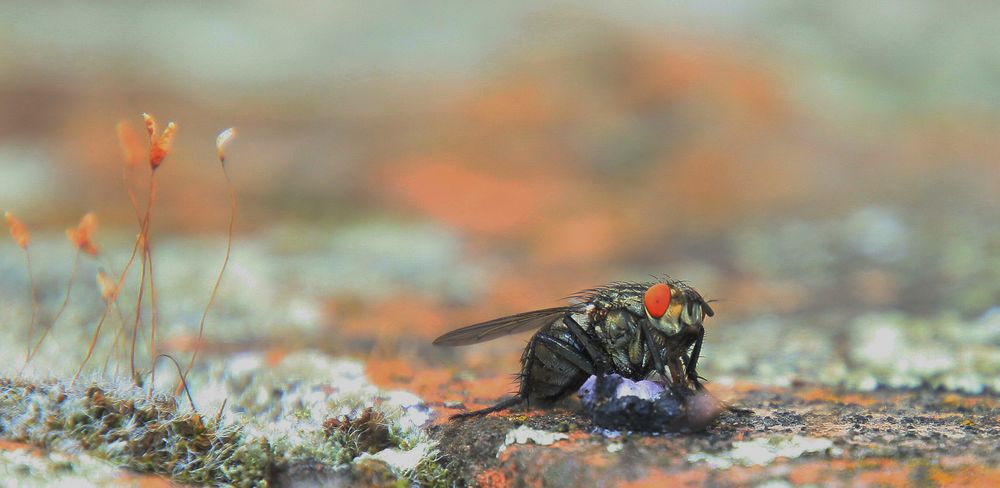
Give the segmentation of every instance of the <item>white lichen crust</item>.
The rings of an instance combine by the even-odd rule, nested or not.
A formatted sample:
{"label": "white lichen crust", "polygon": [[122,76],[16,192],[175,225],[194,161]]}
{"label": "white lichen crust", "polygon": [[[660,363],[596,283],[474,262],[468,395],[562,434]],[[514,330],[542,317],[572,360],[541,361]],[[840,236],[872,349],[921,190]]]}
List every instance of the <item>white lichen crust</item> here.
{"label": "white lichen crust", "polygon": [[249,355],[206,368],[215,372],[192,382],[199,413],[194,411],[182,400],[123,383],[94,379],[73,385],[57,380],[0,379],[0,437],[60,452],[83,452],[114,465],[141,472],[162,474],[177,482],[237,486],[269,486],[276,481],[293,482],[299,479],[345,482],[359,479],[427,485],[449,485],[448,473],[437,461],[436,445],[420,427],[428,420],[430,411],[412,394],[382,391],[366,381],[359,363],[333,360],[317,352],[291,354],[273,366]]}

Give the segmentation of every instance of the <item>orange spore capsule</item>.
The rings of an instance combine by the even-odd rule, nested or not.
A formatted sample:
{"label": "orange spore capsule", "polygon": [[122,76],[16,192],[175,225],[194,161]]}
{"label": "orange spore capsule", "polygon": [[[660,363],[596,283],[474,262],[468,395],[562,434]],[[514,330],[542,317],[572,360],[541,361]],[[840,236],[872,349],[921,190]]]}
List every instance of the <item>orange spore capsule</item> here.
{"label": "orange spore capsule", "polygon": [[666,312],[670,303],[671,297],[671,290],[668,285],[661,283],[657,283],[647,289],[644,298],[645,307],[649,314],[654,318],[661,318]]}

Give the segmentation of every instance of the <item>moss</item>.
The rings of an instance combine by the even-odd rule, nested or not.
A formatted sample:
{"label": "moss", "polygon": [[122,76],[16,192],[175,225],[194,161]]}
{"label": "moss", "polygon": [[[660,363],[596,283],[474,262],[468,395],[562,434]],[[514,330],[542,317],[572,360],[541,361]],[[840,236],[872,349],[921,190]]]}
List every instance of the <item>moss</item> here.
{"label": "moss", "polygon": [[390,429],[385,415],[370,407],[363,410],[360,416],[353,419],[346,416],[326,419],[323,424],[324,430],[329,437],[343,436],[356,439],[358,450],[362,452],[374,453],[393,446],[390,437]]}
{"label": "moss", "polygon": [[227,400],[226,405],[202,410],[219,414],[203,417],[171,397],[149,392],[126,383],[118,384],[104,380],[74,386],[55,380],[0,379],[0,436],[57,451],[83,451],[114,464],[141,472],[161,474],[182,483],[243,486],[266,486],[306,480],[373,481],[379,484],[413,484],[442,486],[450,484],[449,474],[437,461],[436,443],[412,419],[412,412],[424,417],[426,407],[412,402],[415,397],[380,391],[364,379],[362,370],[354,363],[330,360],[319,353],[292,354],[276,366],[258,366],[201,379],[203,395],[194,390],[201,406],[209,406],[207,389]]}
{"label": "moss", "polygon": [[0,431],[4,437],[58,450],[83,449],[98,457],[138,471],[165,475],[180,482],[201,483],[225,483],[241,486],[265,486],[268,449],[246,449],[246,440],[237,428],[216,426],[214,421],[205,422],[197,413],[179,411],[175,400],[158,395],[147,396],[143,391],[104,385],[71,386],[58,382],[34,384],[19,380],[2,379],[0,383],[0,407],[4,411]]}

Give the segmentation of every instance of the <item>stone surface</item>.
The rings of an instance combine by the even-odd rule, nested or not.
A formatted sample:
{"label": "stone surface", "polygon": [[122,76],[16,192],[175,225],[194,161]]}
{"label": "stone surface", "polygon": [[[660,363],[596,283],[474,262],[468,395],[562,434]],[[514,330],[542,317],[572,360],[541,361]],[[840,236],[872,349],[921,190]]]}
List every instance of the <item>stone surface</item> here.
{"label": "stone surface", "polygon": [[[637,485],[662,484],[735,486],[776,482],[793,484],[868,483],[904,486],[919,484],[953,485],[959,481],[985,483],[998,479],[1000,456],[996,441],[1000,433],[1000,402],[995,398],[950,393],[881,391],[857,394],[816,386],[773,388],[745,385],[717,390],[730,404],[748,411],[726,412],[702,433],[652,435],[609,431],[595,427],[572,403],[564,408],[457,421],[435,426],[445,459],[463,478],[485,486],[530,485],[561,486],[588,486],[620,483]],[[546,446],[528,443],[510,445],[498,455],[496,445],[503,445],[506,433],[525,428],[558,432],[567,437]]]}

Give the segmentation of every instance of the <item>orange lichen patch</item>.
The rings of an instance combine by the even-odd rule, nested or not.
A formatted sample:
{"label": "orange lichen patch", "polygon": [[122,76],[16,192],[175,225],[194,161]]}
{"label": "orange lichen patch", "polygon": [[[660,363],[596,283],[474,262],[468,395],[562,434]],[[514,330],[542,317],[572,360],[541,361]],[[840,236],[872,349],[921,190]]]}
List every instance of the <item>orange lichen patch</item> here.
{"label": "orange lichen patch", "polygon": [[23,450],[27,451],[32,455],[37,457],[41,456],[41,450],[38,449],[28,444],[23,443],[4,440],[0,440],[0,450],[8,451]]}
{"label": "orange lichen patch", "polygon": [[123,472],[115,481],[118,485],[143,488],[173,488],[177,486],[166,478],[150,475],[143,475],[127,472]]}
{"label": "orange lichen patch", "polygon": [[504,236],[512,232],[522,232],[540,221],[545,209],[558,200],[562,187],[541,169],[526,169],[515,174],[504,174],[493,168],[471,166],[461,159],[450,156],[416,158],[383,168],[377,175],[377,187],[408,207],[463,230],[489,236]]}
{"label": "orange lichen patch", "polygon": [[669,472],[657,469],[648,472],[642,477],[638,479],[623,482],[617,485],[619,488],[642,488],[656,486],[668,487],[681,486],[703,486],[707,479],[707,471],[699,469],[676,472]]}
{"label": "orange lichen patch", "polygon": [[886,460],[884,464],[873,470],[864,470],[856,473],[852,480],[855,485],[863,486],[898,487],[900,488],[912,486],[913,482],[911,479],[913,468],[910,466]]}
{"label": "orange lichen patch", "polygon": [[84,215],[76,228],[67,228],[66,235],[72,244],[82,252],[95,256],[98,254],[98,249],[92,240],[92,236],[97,224],[97,219],[95,213],[91,212]]}
{"label": "orange lichen patch", "polygon": [[[379,386],[397,386],[401,384],[410,384],[414,377],[415,366],[412,362],[397,358],[375,359],[373,358],[366,363],[366,376],[374,383]],[[428,373],[425,369],[424,373]]]}
{"label": "orange lichen patch", "polygon": [[580,450],[579,458],[589,466],[598,469],[605,469],[610,467],[614,467],[618,460],[617,456],[610,455],[604,446],[598,450],[587,444],[594,439],[590,432],[574,431],[569,434],[569,441],[574,446],[574,450]]}
{"label": "orange lichen patch", "polygon": [[843,471],[847,469],[842,461],[836,460],[821,462],[808,462],[795,465],[788,474],[788,481],[794,485],[798,486],[807,484],[812,485],[817,485],[821,483],[830,483],[836,472]]}
{"label": "orange lichen patch", "polygon": [[1000,486],[1000,469],[995,467],[976,465],[966,465],[950,469],[946,469],[938,467],[932,467],[929,471],[928,476],[934,484],[941,487],[945,487]]}
{"label": "orange lichen patch", "polygon": [[[787,161],[788,156],[781,154],[765,154],[749,153],[735,149],[753,147],[754,141],[733,141],[722,147],[713,139],[693,142],[682,153],[663,159],[640,179],[642,187],[636,190],[636,198],[648,197],[642,208],[650,218],[670,218],[680,222],[691,222],[694,216],[698,229],[723,230],[737,218],[782,210],[792,203],[802,201],[814,192],[819,180],[803,168]],[[765,193],[759,188],[769,188]]]}
{"label": "orange lichen patch", "polygon": [[30,241],[30,235],[23,223],[10,212],[5,212],[5,219],[9,228],[10,233],[17,245],[23,249],[26,249]]}
{"label": "orange lichen patch", "polygon": [[825,387],[811,387],[807,388],[790,390],[799,398],[808,402],[816,402],[842,404],[852,404],[867,407],[880,403],[884,403],[887,399],[859,393],[847,392]]}
{"label": "orange lichen patch", "polygon": [[270,347],[265,352],[264,361],[267,366],[276,366],[291,352],[288,348],[282,347]]}
{"label": "orange lichen patch", "polygon": [[489,406],[502,398],[510,395],[517,389],[510,375],[503,375],[494,377],[476,378],[468,380],[463,380],[458,383],[462,396],[458,397],[471,409]]}
{"label": "orange lichen patch", "polygon": [[725,385],[714,383],[711,384],[712,393],[717,396],[737,397],[742,396],[751,392],[767,392],[777,394],[783,393],[785,389],[775,386],[769,386],[743,380],[737,380],[730,384]]}
{"label": "orange lichen patch", "polygon": [[[455,370],[448,368],[427,367],[415,361],[409,361],[397,358],[373,358],[366,362],[366,374],[373,384],[385,389],[403,389],[413,392],[429,403],[436,404],[452,401],[462,402],[470,409],[479,408],[491,405],[497,400],[509,394],[512,390],[512,381],[509,375],[469,379],[461,379]],[[445,416],[437,420],[446,420]],[[459,413],[457,411],[445,413]]]}
{"label": "orange lichen patch", "polygon": [[611,212],[594,211],[556,218],[544,225],[534,243],[535,247],[534,259],[538,264],[549,265],[581,264],[605,261],[616,255],[621,248],[629,243],[627,223]]}
{"label": "orange lichen patch", "polygon": [[[906,391],[885,391],[873,393],[863,393],[844,391],[836,388],[817,386],[795,388],[785,391],[804,401],[811,402],[842,404],[852,404],[864,407],[871,407],[879,405],[892,405],[905,404],[910,402],[914,394]],[[955,409],[966,408],[997,408],[1000,404],[999,400],[989,396],[961,395],[950,393],[942,396],[942,405]],[[953,412],[941,411],[940,414],[948,414]],[[761,388],[747,385],[751,389],[759,389]]]}
{"label": "orange lichen patch", "polygon": [[[403,293],[391,296],[372,304],[359,304],[347,313],[338,324],[338,332],[354,337],[375,338],[379,341],[396,341],[402,336],[415,340],[424,340],[429,341],[445,330],[450,322],[441,305],[427,298],[412,294]],[[335,302],[332,306],[340,308]]]}
{"label": "orange lichen patch", "polygon": [[479,346],[479,351],[468,349],[464,350],[462,362],[468,369],[482,376],[500,375],[514,372],[519,368],[521,355],[530,334],[522,334],[523,338],[515,336],[506,339],[502,339],[489,345]]}
{"label": "orange lichen patch", "polygon": [[727,485],[736,486],[751,486],[762,482],[769,478],[769,471],[768,467],[762,466],[739,466],[723,472],[723,478]]}
{"label": "orange lichen patch", "polygon": [[563,298],[608,279],[599,266],[589,266],[582,269],[576,267],[564,268],[551,268],[526,266],[494,278],[492,286],[481,300],[484,308],[477,310],[478,317],[469,317],[476,320],[483,320],[499,316],[561,305],[568,303]]}
{"label": "orange lichen patch", "polygon": [[560,114],[568,108],[557,100],[561,90],[550,90],[542,80],[526,78],[519,80],[506,80],[487,88],[476,98],[470,101],[460,110],[461,118],[493,131],[515,130],[529,130],[543,127],[560,118]]}
{"label": "orange lichen patch", "polygon": [[[168,488],[176,486],[165,478],[153,475],[144,475],[131,472],[123,469],[113,480],[115,484],[119,484],[123,486],[150,488]],[[42,458],[47,452],[28,444],[4,440],[0,440],[0,451],[23,451],[35,458]]]}
{"label": "orange lichen patch", "polygon": [[895,472],[901,469],[908,470],[909,466],[890,459],[870,458],[862,460],[835,459],[820,461],[806,461],[792,464],[788,476],[788,481],[795,485],[826,485],[835,484],[860,473],[867,472],[876,477],[891,471]]}
{"label": "orange lichen patch", "polygon": [[500,488],[510,486],[511,484],[504,472],[498,469],[488,469],[476,476],[476,481],[477,485],[483,488]]}
{"label": "orange lichen patch", "polygon": [[[985,395],[964,395],[953,393],[947,393],[942,399],[943,405],[956,409],[963,408],[985,407],[986,408],[1000,408],[1000,397]],[[1000,416],[997,420],[1000,421]]]}
{"label": "orange lichen patch", "polygon": [[732,120],[757,127],[766,127],[783,120],[789,110],[782,85],[757,63],[744,61],[730,54],[731,50],[720,46],[710,47],[704,38],[683,43],[683,49],[656,42],[638,42],[628,51],[629,69],[622,72],[627,83],[623,94],[629,103],[642,106],[680,99],[704,104],[722,113],[715,118],[722,120]]}
{"label": "orange lichen patch", "polygon": [[453,371],[443,368],[425,367],[414,362],[396,358],[373,358],[366,362],[366,374],[375,385],[385,388],[404,388],[414,392],[428,401],[445,401],[449,395],[449,390],[456,390]]}

